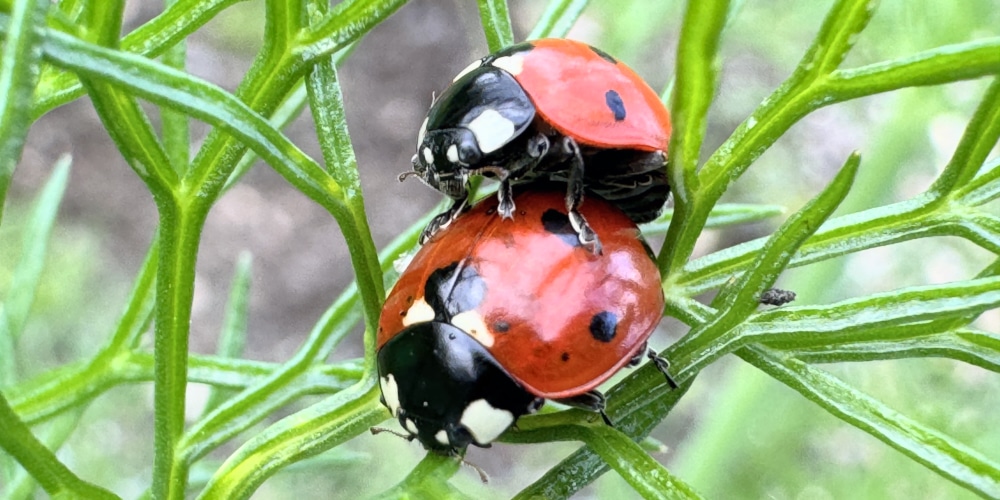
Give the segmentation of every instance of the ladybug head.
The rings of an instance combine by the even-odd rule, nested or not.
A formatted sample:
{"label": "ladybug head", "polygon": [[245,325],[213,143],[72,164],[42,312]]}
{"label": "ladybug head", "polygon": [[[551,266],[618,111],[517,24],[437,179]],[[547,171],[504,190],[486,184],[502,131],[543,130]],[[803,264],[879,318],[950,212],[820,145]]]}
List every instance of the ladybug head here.
{"label": "ladybug head", "polygon": [[484,66],[475,67],[456,80],[433,103],[418,134],[416,153],[413,158],[413,171],[405,173],[400,178],[415,174],[431,187],[455,199],[465,198],[466,180],[470,174],[490,171],[487,167],[501,164],[511,153],[504,148],[517,139],[531,124],[535,115],[534,105],[513,76],[500,68]]}
{"label": "ladybug head", "polygon": [[458,128],[435,131],[421,135],[422,139],[413,158],[413,171],[400,175],[401,180],[411,175],[415,175],[432,188],[441,192],[454,199],[463,199],[466,195],[466,185],[469,173],[468,166],[480,162],[481,156],[472,133],[466,129]]}
{"label": "ladybug head", "polygon": [[434,321],[411,325],[388,341],[378,352],[377,361],[383,402],[412,438],[418,439],[427,450],[456,455],[470,444],[485,447],[511,426],[519,416],[537,410],[544,400],[525,391],[480,343],[460,329],[448,323]]}

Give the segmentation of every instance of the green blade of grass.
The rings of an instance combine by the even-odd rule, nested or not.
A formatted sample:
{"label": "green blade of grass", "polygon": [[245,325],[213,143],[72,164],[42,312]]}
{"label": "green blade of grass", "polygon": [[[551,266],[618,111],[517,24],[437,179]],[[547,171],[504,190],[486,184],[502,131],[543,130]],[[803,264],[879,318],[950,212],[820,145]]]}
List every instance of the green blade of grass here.
{"label": "green blade of grass", "polygon": [[798,392],[811,401],[841,419],[881,440],[936,473],[986,498],[1000,498],[1000,466],[950,437],[912,420],[853,388],[831,375],[792,358],[783,357],[778,353],[760,346],[742,349],[737,354],[746,361]]}

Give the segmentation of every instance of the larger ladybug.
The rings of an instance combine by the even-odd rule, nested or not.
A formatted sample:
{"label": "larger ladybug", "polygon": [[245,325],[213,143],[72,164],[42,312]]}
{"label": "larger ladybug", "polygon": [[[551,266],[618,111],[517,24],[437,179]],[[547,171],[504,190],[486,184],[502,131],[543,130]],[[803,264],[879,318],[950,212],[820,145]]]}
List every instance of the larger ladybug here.
{"label": "larger ladybug", "polygon": [[418,136],[412,171],[400,175],[401,180],[412,174],[456,201],[428,225],[421,238],[421,243],[467,208],[469,174],[493,176],[501,181],[498,210],[503,218],[513,218],[515,206],[511,197],[511,182],[544,178],[567,183],[565,206],[574,228],[582,243],[595,253],[601,253],[600,239],[579,211],[586,188],[617,205],[638,224],[656,219],[670,194],[665,169],[667,146],[671,130],[669,114],[656,93],[631,69],[604,52],[583,43],[562,39],[544,39],[517,44],[481,59],[463,70],[431,107]]}
{"label": "larger ladybug", "polygon": [[646,351],[646,342],[662,316],[664,301],[659,272],[636,225],[623,212],[604,200],[594,198],[582,209],[604,244],[604,255],[596,256],[581,244],[567,212],[561,190],[529,191],[515,194],[519,217],[511,224],[496,217],[498,202],[494,197],[477,205],[420,249],[389,294],[381,314],[377,337],[377,363],[383,402],[407,433],[432,451],[455,454],[472,444],[484,448],[522,416],[538,409],[546,398],[601,412],[607,422],[602,394],[594,389],[628,363],[638,363]]}

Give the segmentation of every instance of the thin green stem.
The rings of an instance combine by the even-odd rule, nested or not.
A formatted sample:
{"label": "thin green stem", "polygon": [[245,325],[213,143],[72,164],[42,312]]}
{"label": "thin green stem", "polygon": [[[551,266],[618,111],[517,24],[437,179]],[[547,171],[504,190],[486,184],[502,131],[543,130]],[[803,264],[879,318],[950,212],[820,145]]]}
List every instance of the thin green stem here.
{"label": "thin green stem", "polygon": [[195,267],[201,231],[206,214],[189,206],[162,204],[159,207],[161,220],[159,244],[160,251],[157,278],[156,322],[154,349],[155,354],[154,417],[155,430],[154,446],[153,492],[158,499],[183,499],[187,477],[179,467],[181,462],[176,459],[177,444],[183,434],[191,309],[193,300]]}
{"label": "thin green stem", "polygon": [[43,444],[35,438],[28,426],[23,423],[13,411],[4,395],[0,392],[0,426],[3,430],[0,434],[0,447],[25,468],[52,498],[117,499],[116,495],[104,489],[82,480],[74,474]]}
{"label": "thin green stem", "polygon": [[[183,174],[189,162],[190,136],[190,129],[188,117],[184,114],[169,108],[163,108],[161,112],[162,133],[164,140],[164,146],[170,163],[175,169],[179,177]],[[186,67],[186,41],[181,40],[167,50],[162,59],[167,66],[177,69],[182,70]],[[165,7],[168,8],[180,0],[164,0]]]}
{"label": "thin green stem", "polygon": [[40,27],[44,25],[45,14],[50,4],[48,0],[17,0],[12,7],[7,36],[0,59],[0,222],[3,217],[6,195],[17,163],[20,159],[25,139],[31,122],[30,103],[31,95],[39,77],[41,56],[39,44]]}
{"label": "thin green stem", "polygon": [[550,0],[540,18],[526,39],[529,40],[552,37],[558,38],[565,37],[588,4],[590,0]]}
{"label": "thin green stem", "polygon": [[492,53],[514,44],[514,37],[511,26],[509,11],[506,0],[477,0],[478,2],[480,16],[487,43],[488,49]]}
{"label": "thin green stem", "polygon": [[668,151],[669,161],[668,173],[674,198],[674,217],[658,257],[661,275],[668,276],[670,269],[680,269],[689,254],[686,250],[688,245],[679,244],[678,239],[684,234],[695,234],[690,230],[684,230],[689,224],[706,222],[690,218],[690,212],[700,194],[700,183],[697,170],[702,143],[706,128],[706,118],[714,93],[716,82],[716,57],[728,7],[728,1],[712,2],[688,2],[678,48],[676,82],[672,105],[674,130]]}

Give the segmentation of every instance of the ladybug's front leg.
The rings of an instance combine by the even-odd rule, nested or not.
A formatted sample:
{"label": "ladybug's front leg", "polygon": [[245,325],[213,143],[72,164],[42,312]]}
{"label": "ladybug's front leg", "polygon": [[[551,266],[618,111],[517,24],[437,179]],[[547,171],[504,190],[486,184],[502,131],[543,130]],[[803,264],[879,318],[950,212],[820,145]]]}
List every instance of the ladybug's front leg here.
{"label": "ladybug's front leg", "polygon": [[455,200],[450,208],[434,217],[428,224],[422,232],[418,241],[422,245],[432,237],[440,230],[446,227],[459,216],[469,208],[469,203],[468,192],[464,197]]}
{"label": "ladybug's front leg", "polygon": [[570,221],[579,238],[580,243],[589,249],[594,255],[602,255],[602,246],[598,237],[579,210],[584,200],[584,162],[578,146],[572,138],[562,137],[562,149],[569,157],[570,164],[566,200],[566,204]]}

